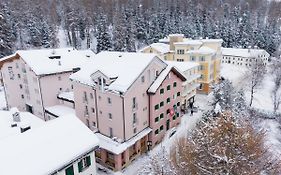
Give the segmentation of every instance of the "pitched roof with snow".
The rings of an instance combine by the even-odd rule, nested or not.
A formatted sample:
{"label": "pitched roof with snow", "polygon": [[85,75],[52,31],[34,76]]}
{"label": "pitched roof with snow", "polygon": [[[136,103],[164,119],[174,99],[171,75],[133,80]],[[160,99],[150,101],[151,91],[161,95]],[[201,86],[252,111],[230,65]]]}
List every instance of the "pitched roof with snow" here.
{"label": "pitched roof with snow", "polygon": [[200,64],[195,62],[186,62],[170,61],[165,61],[166,63],[177,68],[182,72],[184,72],[190,70],[190,69],[198,67]]}
{"label": "pitched roof with snow", "polygon": [[160,43],[154,43],[150,45],[145,47],[146,48],[144,48],[139,51],[142,51],[149,48],[152,48],[163,54],[170,52],[170,46],[168,44]]}
{"label": "pitched roof with snow", "polygon": [[183,42],[177,42],[173,44],[176,45],[201,45],[204,43],[198,40],[185,39]]}
{"label": "pitched roof with snow", "polygon": [[196,53],[194,54],[212,55],[216,53],[216,51],[215,50],[205,46],[200,47],[198,50],[190,50],[186,52],[190,54]]}
{"label": "pitched roof with snow", "polygon": [[71,115],[65,116],[49,121],[44,125],[35,129],[31,129],[19,135],[0,140],[0,162],[1,166],[0,170],[0,174],[7,175],[31,175],[52,174],[64,168],[71,163],[71,162],[92,151],[98,147],[98,140],[94,133],[87,128],[76,116]]}
{"label": "pitched roof with snow", "polygon": [[232,48],[222,48],[222,55],[229,56],[235,56],[240,57],[251,58],[255,57],[256,58],[260,55],[264,54],[268,57],[269,55],[265,50],[261,49],[248,49]]}
{"label": "pitched roof with snow", "polygon": [[[20,112],[20,122],[14,122],[13,119],[13,115],[12,117],[13,112],[11,111],[0,111],[0,140],[4,138],[5,138],[16,135],[21,133],[20,127],[29,125],[31,128],[32,129],[42,126],[45,122],[36,116],[28,112]],[[11,127],[11,124],[17,124],[17,126],[15,127]]]}
{"label": "pitched roof with snow", "polygon": [[106,87],[109,90],[125,93],[129,88],[151,62],[155,58],[162,62],[166,64],[161,60],[154,54],[137,53],[117,52],[111,52],[105,51],[107,52],[102,52],[96,55],[96,56],[91,63],[81,67],[81,70],[71,75],[69,79],[91,86],[95,86],[95,83],[90,76],[94,74],[92,73],[100,72],[109,78],[114,79],[113,82]]}
{"label": "pitched roof with snow", "polygon": [[[75,68],[78,68],[83,64],[92,58],[93,58],[94,54],[91,50],[76,50],[69,48],[65,48],[61,49],[51,49],[29,50],[20,50],[15,53],[20,56],[29,67],[34,71],[36,75],[40,75],[57,73],[62,72],[71,71]],[[0,61],[5,61],[12,57],[13,55],[9,56],[1,59]]]}
{"label": "pitched roof with snow", "polygon": [[179,77],[184,81],[186,81],[186,78],[181,71],[177,69],[178,68],[169,64],[168,65],[160,74],[152,84],[148,90],[148,93],[155,93],[159,87],[160,87],[162,83],[171,71],[172,71]]}

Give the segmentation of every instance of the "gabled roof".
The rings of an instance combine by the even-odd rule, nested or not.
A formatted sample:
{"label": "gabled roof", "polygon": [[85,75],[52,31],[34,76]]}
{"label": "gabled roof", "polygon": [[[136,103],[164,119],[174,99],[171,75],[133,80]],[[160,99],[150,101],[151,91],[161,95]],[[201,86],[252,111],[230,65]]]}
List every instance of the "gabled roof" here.
{"label": "gabled roof", "polygon": [[108,77],[114,79],[112,83],[106,87],[109,90],[125,93],[129,88],[141,74],[150,63],[155,59],[156,59],[165,65],[167,65],[154,54],[141,53],[117,52],[113,52],[105,51],[107,52],[102,52],[96,55],[96,56],[90,64],[85,65],[81,67],[81,70],[71,75],[69,79],[91,86],[95,86],[95,82],[92,80],[91,75],[96,72],[99,71]]}
{"label": "gabled roof", "polygon": [[145,47],[139,51],[142,51],[149,48],[153,48],[154,49],[162,54],[164,54],[170,52],[170,46],[168,44],[160,43],[154,43],[150,45]]}
{"label": "gabled roof", "polygon": [[183,62],[173,61],[165,61],[166,63],[170,65],[175,67],[182,72],[184,72],[190,70],[190,69],[198,67],[200,64],[195,62],[189,62],[191,61],[186,62],[188,61]]}
{"label": "gabled roof", "polygon": [[168,65],[160,74],[152,84],[148,90],[148,93],[154,93],[152,94],[156,93],[157,89],[161,86],[162,83],[171,71],[175,73],[181,80],[186,81],[186,78],[182,72],[180,71],[175,67],[171,65]]}
{"label": "gabled roof", "polygon": [[[55,73],[71,71],[75,68],[78,68],[83,64],[89,60],[93,59],[94,53],[90,50],[76,50],[69,48],[65,48],[61,49],[51,49],[29,50],[20,50],[16,52],[16,54],[17,58],[21,57],[26,64],[33,70],[36,75],[40,75],[51,74]],[[14,58],[15,58],[15,53],[14,55],[8,56],[1,59],[0,58],[0,62],[4,62],[9,61]]]}
{"label": "gabled roof", "polygon": [[49,121],[40,127],[29,130],[21,134],[15,136],[0,140],[0,162],[1,166],[0,171],[0,175],[32,175],[51,174],[60,170],[85,154],[92,151],[98,147],[98,139],[76,116],[68,115]]}
{"label": "gabled roof", "polygon": [[198,50],[190,50],[186,52],[190,54],[196,53],[194,54],[212,55],[216,53],[216,51],[215,50],[205,46],[200,47]]}

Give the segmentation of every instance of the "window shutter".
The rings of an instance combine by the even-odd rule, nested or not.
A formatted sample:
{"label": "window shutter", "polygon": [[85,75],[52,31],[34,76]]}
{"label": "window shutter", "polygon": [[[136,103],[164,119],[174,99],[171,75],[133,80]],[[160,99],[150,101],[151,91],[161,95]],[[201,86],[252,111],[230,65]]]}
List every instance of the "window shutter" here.
{"label": "window shutter", "polygon": [[74,173],[73,166],[68,167],[65,171],[65,174],[68,175],[74,175]]}
{"label": "window shutter", "polygon": [[83,167],[82,160],[79,162],[78,163],[78,169],[79,173],[82,172]]}
{"label": "window shutter", "polygon": [[90,156],[87,156],[86,159],[87,166],[90,166],[91,164],[91,160]]}

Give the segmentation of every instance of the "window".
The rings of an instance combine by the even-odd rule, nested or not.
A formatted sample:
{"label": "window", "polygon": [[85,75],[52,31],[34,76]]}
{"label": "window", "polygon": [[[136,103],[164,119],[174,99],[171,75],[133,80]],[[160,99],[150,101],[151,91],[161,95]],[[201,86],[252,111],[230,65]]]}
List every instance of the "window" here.
{"label": "window", "polygon": [[65,175],[74,175],[74,170],[72,165],[65,170]]}
{"label": "window", "polygon": [[155,110],[158,110],[159,109],[159,105],[157,105],[159,104],[155,105]]}
{"label": "window", "polygon": [[92,122],[93,127],[96,127],[96,122]]}
{"label": "window", "polygon": [[22,93],[21,98],[24,99],[24,95]]}
{"label": "window", "polygon": [[142,83],[146,82],[145,81],[145,77],[143,75],[141,78]]}
{"label": "window", "polygon": [[205,61],[205,56],[200,56],[199,59],[199,61]]}
{"label": "window", "polygon": [[22,78],[21,77],[20,73],[19,75],[18,73],[18,79]]}
{"label": "window", "polygon": [[191,61],[196,61],[196,57],[195,56],[191,56]]}
{"label": "window", "polygon": [[199,70],[204,70],[204,66],[202,65],[200,65],[199,68]]}
{"label": "window", "polygon": [[24,88],[23,87],[22,84],[19,85],[20,89]]}
{"label": "window", "polygon": [[156,117],[155,119],[155,123],[157,123],[159,121],[159,117]]}
{"label": "window", "polygon": [[178,62],[184,62],[184,59],[177,59]]}
{"label": "window", "polygon": [[177,52],[177,54],[184,54],[184,50],[182,49],[178,49]]}
{"label": "window", "polygon": [[167,98],[166,102],[168,103],[166,104],[170,103],[170,98]]}
{"label": "window", "polygon": [[134,128],[133,130],[134,134],[137,133],[137,128]]}
{"label": "window", "polygon": [[137,107],[136,98],[137,97],[133,97],[132,101],[133,105],[132,103],[132,108],[135,109]]}
{"label": "window", "polygon": [[164,102],[162,102],[164,101],[160,102],[160,107],[164,106]]}
{"label": "window", "polygon": [[134,125],[137,121],[137,118],[136,113],[133,113],[133,123]]}
{"label": "window", "polygon": [[93,99],[93,95],[94,94],[90,93],[90,98]]}
{"label": "window", "polygon": [[88,106],[85,106],[85,114],[86,116],[89,115]]}
{"label": "window", "polygon": [[11,80],[14,80],[14,76],[13,69],[12,67],[8,67],[9,76]]}
{"label": "window", "polygon": [[168,110],[167,108],[166,114],[169,114],[170,112],[169,108]]}
{"label": "window", "polygon": [[108,104],[109,104],[113,103],[111,102],[111,98],[107,97],[109,98],[107,98]]}
{"label": "window", "polygon": [[179,103],[178,101],[177,106],[180,106],[180,102]]}
{"label": "window", "polygon": [[109,131],[109,136],[112,137],[113,137],[113,130],[110,126]]}
{"label": "window", "polygon": [[84,158],[79,162],[78,163],[78,169],[79,173],[83,171],[85,169],[91,165],[91,160],[90,156],[88,156]]}
{"label": "window", "polygon": [[95,114],[95,108],[91,108],[93,114],[94,112]]}
{"label": "window", "polygon": [[87,98],[87,94],[84,90],[83,95],[83,102],[87,102],[88,101]]}
{"label": "window", "polygon": [[90,128],[90,124],[89,119],[86,119],[86,124],[88,128]]}
{"label": "window", "polygon": [[171,86],[169,84],[167,87],[168,92],[171,88]]}
{"label": "window", "polygon": [[173,118],[173,120],[176,120],[176,115],[174,115]]}
{"label": "window", "polygon": [[160,127],[160,131],[161,131],[165,128],[164,127],[162,124]]}
{"label": "window", "polygon": [[108,116],[111,121],[112,119],[112,114],[110,113],[108,113]]}
{"label": "window", "polygon": [[163,94],[164,93],[164,89],[162,89],[164,88],[160,89],[160,94]]}
{"label": "window", "polygon": [[173,85],[173,87],[176,87],[177,86],[177,82],[174,82]]}
{"label": "window", "polygon": [[177,96],[180,96],[180,92],[177,92]]}
{"label": "window", "polygon": [[58,76],[58,80],[60,81],[61,80],[61,76]]}
{"label": "window", "polygon": [[159,75],[159,71],[155,71],[155,76],[157,77]]}
{"label": "window", "polygon": [[164,113],[161,113],[160,115],[160,119],[164,118]]}
{"label": "window", "polygon": [[155,135],[156,135],[160,132],[159,131],[157,128],[155,131]]}

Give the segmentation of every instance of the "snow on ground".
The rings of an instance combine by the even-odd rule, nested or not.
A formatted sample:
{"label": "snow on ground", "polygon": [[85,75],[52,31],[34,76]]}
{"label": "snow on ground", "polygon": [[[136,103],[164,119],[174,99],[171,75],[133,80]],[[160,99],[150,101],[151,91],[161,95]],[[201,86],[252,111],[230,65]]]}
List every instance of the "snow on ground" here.
{"label": "snow on ground", "polygon": [[[189,133],[187,132],[194,128],[196,123],[200,120],[204,109],[204,110],[208,108],[208,101],[210,100],[210,96],[202,95],[198,94],[196,97],[195,106],[198,106],[199,109],[197,113],[194,113],[191,117],[190,113],[186,114],[182,117],[181,123],[177,128],[176,133],[171,137],[169,137],[170,133],[172,129],[169,130],[166,135],[162,142],[146,154],[143,155],[138,158],[134,161],[126,168],[121,172],[115,172],[115,173],[109,170],[107,170],[107,172],[98,171],[98,174],[103,175],[107,174],[116,175],[130,175],[137,174],[138,171],[142,168],[144,168],[142,166],[146,164],[149,159],[149,156],[154,155],[160,151],[162,151],[161,147],[165,147],[166,150],[169,150],[173,144],[177,139],[177,138],[184,137],[184,135]],[[105,168],[98,165],[100,167],[104,169]]]}
{"label": "snow on ground", "polygon": [[6,100],[5,96],[4,87],[2,86],[0,86],[0,110],[2,110],[6,108]]}
{"label": "snow on ground", "polygon": [[[265,78],[262,85],[259,89],[257,89],[254,95],[253,104],[252,106],[263,110],[268,110],[272,111],[273,110],[273,106],[271,96],[271,91],[273,87],[273,83],[272,78],[269,73],[265,76]],[[247,68],[246,67],[231,65],[226,64],[222,64],[222,66],[221,75],[225,78],[229,79],[233,84],[235,88],[239,89],[244,87],[245,85],[245,81],[242,76],[245,76]],[[250,98],[250,93],[246,88],[245,96],[247,101],[249,102]],[[281,109],[278,110],[281,112]]]}

